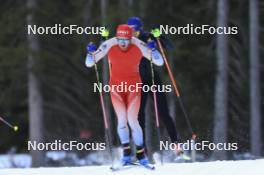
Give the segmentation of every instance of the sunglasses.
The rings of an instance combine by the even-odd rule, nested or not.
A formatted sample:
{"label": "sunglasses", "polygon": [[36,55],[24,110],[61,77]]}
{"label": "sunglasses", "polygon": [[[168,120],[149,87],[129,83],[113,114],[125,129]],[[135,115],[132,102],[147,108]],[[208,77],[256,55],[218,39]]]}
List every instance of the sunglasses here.
{"label": "sunglasses", "polygon": [[122,38],[117,38],[117,41],[120,42],[126,42],[130,41],[130,39]]}

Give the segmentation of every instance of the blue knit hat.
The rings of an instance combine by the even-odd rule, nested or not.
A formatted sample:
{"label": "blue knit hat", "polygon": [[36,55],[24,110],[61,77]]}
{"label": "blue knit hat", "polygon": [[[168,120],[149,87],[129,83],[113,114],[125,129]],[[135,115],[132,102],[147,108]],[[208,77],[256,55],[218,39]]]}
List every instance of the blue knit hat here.
{"label": "blue knit hat", "polygon": [[128,20],[127,24],[134,27],[132,28],[137,31],[141,31],[143,26],[143,25],[140,18],[136,17],[130,17]]}

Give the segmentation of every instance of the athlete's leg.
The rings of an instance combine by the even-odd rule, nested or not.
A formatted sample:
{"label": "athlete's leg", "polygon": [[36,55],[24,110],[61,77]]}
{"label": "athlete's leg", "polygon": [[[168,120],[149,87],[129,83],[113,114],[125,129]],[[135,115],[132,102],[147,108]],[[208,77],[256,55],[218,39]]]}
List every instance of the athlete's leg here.
{"label": "athlete's leg", "polygon": [[143,138],[145,141],[145,120],[146,116],[145,113],[145,109],[148,97],[148,92],[143,92],[142,90],[141,95],[141,99],[139,112],[138,116],[138,120],[141,127],[143,131]]}
{"label": "athlete's leg", "polygon": [[[158,92],[158,90],[156,94],[157,96],[157,104],[159,116],[164,123],[169,135],[171,142],[178,142],[178,137],[176,128],[173,120],[169,113],[169,110],[165,92]],[[158,85],[162,85],[161,80],[158,73],[155,70],[155,84]],[[153,94],[151,97],[153,98]]]}
{"label": "athlete's leg", "polygon": [[[134,142],[136,146],[136,156],[139,161],[144,160],[145,160],[145,152],[144,148],[145,148],[144,144],[142,128],[140,126],[138,120],[138,113],[140,105],[140,97],[141,97],[140,93],[130,93],[128,99],[128,112],[127,110],[128,122],[130,127],[132,131],[132,135]],[[146,161],[148,162],[147,159]]]}
{"label": "athlete's leg", "polygon": [[131,93],[133,92],[129,93],[128,98],[127,116],[128,122],[130,127],[132,131],[132,135],[134,142],[137,146],[142,146],[143,144],[143,134],[142,129],[139,124],[138,119],[138,115],[140,104],[141,97],[140,93]]}
{"label": "athlete's leg", "polygon": [[168,110],[167,102],[165,94],[165,92],[157,92],[157,102],[158,112],[161,119],[165,125],[166,128],[168,133],[172,143],[173,141],[174,143],[178,141],[177,133],[176,128],[174,124],[174,122],[172,118],[169,113],[169,108]]}
{"label": "athlete's leg", "polygon": [[122,97],[119,93],[115,92],[111,92],[111,98],[114,109],[117,116],[118,125],[117,129],[120,140],[122,144],[126,144],[129,143],[129,129],[127,125],[127,115],[126,106],[124,101]]}

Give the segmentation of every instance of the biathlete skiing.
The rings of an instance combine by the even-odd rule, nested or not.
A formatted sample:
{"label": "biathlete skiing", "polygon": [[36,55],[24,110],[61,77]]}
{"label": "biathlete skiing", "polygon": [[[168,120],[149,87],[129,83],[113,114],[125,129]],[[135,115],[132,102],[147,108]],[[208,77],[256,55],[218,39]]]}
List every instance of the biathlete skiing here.
{"label": "biathlete skiing", "polygon": [[[168,104],[166,98],[165,92],[159,91],[156,92],[157,96],[157,106],[159,115],[165,126],[168,132],[170,138],[172,143],[178,143],[179,141],[176,128],[173,120],[169,113]],[[133,36],[138,38],[139,39],[144,42],[146,42],[150,39],[156,42],[156,38],[149,32],[145,32],[143,29],[143,24],[140,18],[136,17],[130,17],[127,22],[128,25],[132,27],[133,31]],[[139,68],[140,72],[141,79],[143,84],[141,85],[150,85],[152,84],[152,80],[151,67],[147,58],[143,57],[141,60]],[[141,100],[139,114],[139,123],[143,129],[144,132],[145,126],[145,110],[148,97],[149,94],[153,100],[153,96],[152,93],[142,91],[141,96]],[[176,150],[175,154],[178,155],[177,159],[190,160],[190,158],[188,155],[184,154],[183,150],[179,147]],[[171,43],[165,37],[161,36],[161,44],[168,50],[172,48],[173,47]],[[157,71],[154,70],[154,80],[156,85],[162,85],[162,82],[160,77]],[[144,133],[144,137],[145,139],[145,135]]]}
{"label": "biathlete skiing", "polygon": [[[134,37],[132,28],[126,24],[122,24],[117,27],[116,36],[103,42],[97,50],[95,44],[88,44],[87,49],[88,53],[86,59],[86,67],[92,67],[100,60],[107,55],[111,70],[109,83],[110,87],[116,87],[124,83],[128,86],[138,86],[142,82],[140,74],[139,67],[142,58],[145,58],[158,66],[162,66],[164,62],[159,52],[155,47],[155,42],[153,41],[146,43]],[[143,132],[138,120],[138,116],[141,100],[141,89],[137,90],[132,90],[123,92],[119,92],[116,88],[112,88],[110,92],[111,100],[117,117],[118,125],[117,131],[118,131],[119,138],[123,147],[122,165],[127,165],[132,164],[132,158],[130,145],[129,128],[131,128],[133,141],[136,146],[136,157],[141,165],[147,167],[152,166],[149,162],[145,154],[144,145]]]}

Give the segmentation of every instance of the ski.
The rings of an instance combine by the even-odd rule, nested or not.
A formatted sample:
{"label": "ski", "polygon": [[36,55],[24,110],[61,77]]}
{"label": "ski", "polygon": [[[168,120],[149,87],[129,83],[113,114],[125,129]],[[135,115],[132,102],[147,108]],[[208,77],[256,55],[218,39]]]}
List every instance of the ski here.
{"label": "ski", "polygon": [[150,170],[155,170],[155,166],[151,164],[146,164],[148,165],[140,165],[140,166]]}
{"label": "ski", "polygon": [[114,171],[127,170],[133,168],[133,165],[129,165],[125,166],[121,166],[115,167],[110,167],[111,171],[116,172]]}
{"label": "ski", "polygon": [[109,168],[113,171],[117,171],[130,169],[136,167],[140,167],[145,168],[149,170],[155,170],[155,166],[151,164],[142,165],[137,162],[132,162],[134,163],[131,163],[127,165],[125,165],[114,167],[113,166]]}
{"label": "ski", "polygon": [[126,170],[134,167],[135,166],[139,166],[140,164],[136,162],[131,162],[131,163],[123,165],[117,166],[113,166],[109,168],[113,171],[115,171]]}
{"label": "ski", "polygon": [[149,164],[143,165],[138,162],[133,162],[133,165],[137,165],[137,166],[146,168],[152,170],[156,169],[154,168],[156,167],[152,164]]}

